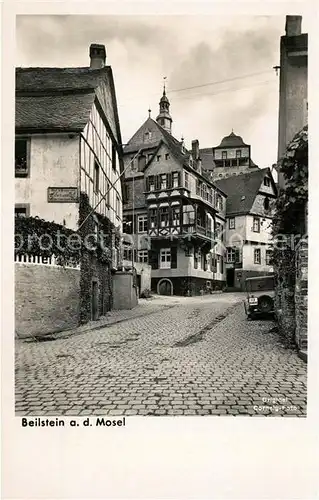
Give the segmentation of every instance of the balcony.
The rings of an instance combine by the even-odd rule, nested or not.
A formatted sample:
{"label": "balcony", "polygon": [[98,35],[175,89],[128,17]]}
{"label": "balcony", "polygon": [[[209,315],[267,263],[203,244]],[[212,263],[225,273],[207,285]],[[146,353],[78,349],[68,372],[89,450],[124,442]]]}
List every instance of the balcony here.
{"label": "balcony", "polygon": [[183,225],[182,228],[182,234],[183,236],[188,235],[190,235],[194,237],[194,238],[198,237],[210,240],[210,241],[213,240],[214,236],[214,232],[204,227],[197,224],[192,224],[190,225]]}

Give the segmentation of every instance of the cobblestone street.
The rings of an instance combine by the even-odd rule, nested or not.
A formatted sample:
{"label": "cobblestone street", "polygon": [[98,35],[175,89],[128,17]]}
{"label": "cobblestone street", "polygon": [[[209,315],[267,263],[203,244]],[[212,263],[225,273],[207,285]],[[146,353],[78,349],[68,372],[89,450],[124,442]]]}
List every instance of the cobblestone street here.
{"label": "cobblestone street", "polygon": [[166,305],[150,314],[150,308],[146,306],[147,314],[91,331],[56,340],[36,341],[17,340],[16,345],[16,414],[22,416],[76,415],[233,415],[306,416],[306,376],[307,366],[297,355],[296,351],[286,349],[281,344],[272,321],[246,321],[243,308],[243,294],[232,293],[189,298],[168,297],[153,299]]}

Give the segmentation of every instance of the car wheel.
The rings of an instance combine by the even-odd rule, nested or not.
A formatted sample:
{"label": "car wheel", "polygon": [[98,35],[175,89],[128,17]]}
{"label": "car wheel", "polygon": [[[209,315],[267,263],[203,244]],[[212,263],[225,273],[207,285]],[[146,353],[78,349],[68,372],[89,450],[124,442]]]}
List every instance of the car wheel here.
{"label": "car wheel", "polygon": [[273,302],[271,298],[269,297],[261,297],[258,302],[259,309],[261,313],[268,314],[273,311]]}

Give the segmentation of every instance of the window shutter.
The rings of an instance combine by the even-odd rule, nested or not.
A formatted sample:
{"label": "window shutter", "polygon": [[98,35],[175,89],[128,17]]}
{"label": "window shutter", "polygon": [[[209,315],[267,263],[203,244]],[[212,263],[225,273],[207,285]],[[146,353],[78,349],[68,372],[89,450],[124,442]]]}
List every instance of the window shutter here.
{"label": "window shutter", "polygon": [[149,191],[149,177],[148,178],[147,176],[145,185],[146,191]]}
{"label": "window shutter", "polygon": [[177,268],[177,247],[171,247],[171,268]]}
{"label": "window shutter", "polygon": [[151,265],[152,269],[158,269],[158,252],[155,250],[149,250],[148,254],[149,258],[149,264]]}
{"label": "window shutter", "polygon": [[235,249],[235,263],[239,263],[240,261],[240,251],[239,249]]}
{"label": "window shutter", "polygon": [[181,186],[181,172],[178,172],[178,186]]}

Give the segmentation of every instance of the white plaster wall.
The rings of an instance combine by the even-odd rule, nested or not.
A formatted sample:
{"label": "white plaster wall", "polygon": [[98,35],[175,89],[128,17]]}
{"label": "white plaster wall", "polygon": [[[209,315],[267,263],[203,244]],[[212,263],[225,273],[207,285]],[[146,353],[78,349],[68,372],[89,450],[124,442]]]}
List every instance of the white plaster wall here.
{"label": "white plaster wall", "polygon": [[48,203],[47,198],[47,193],[48,187],[79,187],[79,137],[75,134],[72,139],[66,134],[45,134],[41,135],[32,135],[30,142],[30,176],[26,178],[15,178],[15,203],[19,204],[30,203],[30,215],[35,216],[61,224],[65,223],[66,226],[73,229],[77,229],[78,219],[78,203]]}
{"label": "white plaster wall", "polygon": [[249,241],[256,241],[264,243],[270,243],[272,240],[271,232],[272,230],[272,219],[260,217],[260,233],[252,231],[253,225],[253,216],[249,215],[247,217],[247,222],[246,239]]}
{"label": "white plaster wall", "polygon": [[[252,245],[246,244],[243,248],[243,270],[252,270],[264,272],[273,272],[273,267],[266,264],[266,249],[272,249],[272,245]],[[261,264],[254,264],[254,250],[258,248],[261,250]]]}

